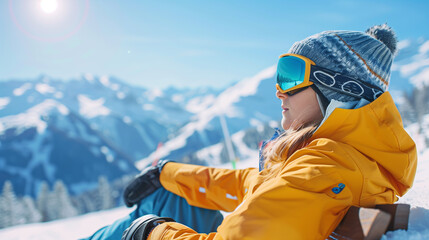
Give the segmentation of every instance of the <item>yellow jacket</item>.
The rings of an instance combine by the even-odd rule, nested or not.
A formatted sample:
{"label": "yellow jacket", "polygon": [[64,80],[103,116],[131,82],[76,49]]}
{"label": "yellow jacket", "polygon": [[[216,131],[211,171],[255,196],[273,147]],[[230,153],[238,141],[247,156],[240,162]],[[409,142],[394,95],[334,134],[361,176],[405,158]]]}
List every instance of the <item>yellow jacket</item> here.
{"label": "yellow jacket", "polygon": [[359,109],[335,109],[332,113],[314,134],[309,145],[297,151],[285,161],[280,174],[267,180],[257,169],[230,170],[175,163],[168,163],[163,169],[160,177],[162,185],[168,190],[183,197],[192,205],[205,208],[233,212],[226,217],[215,233],[201,234],[179,223],[165,223],[155,227],[148,239],[288,239],[296,240],[303,239],[326,239],[352,205],[372,207],[376,204],[393,203],[410,188],[414,179],[417,159],[415,144],[403,128],[402,121],[390,95],[387,91],[375,101]]}

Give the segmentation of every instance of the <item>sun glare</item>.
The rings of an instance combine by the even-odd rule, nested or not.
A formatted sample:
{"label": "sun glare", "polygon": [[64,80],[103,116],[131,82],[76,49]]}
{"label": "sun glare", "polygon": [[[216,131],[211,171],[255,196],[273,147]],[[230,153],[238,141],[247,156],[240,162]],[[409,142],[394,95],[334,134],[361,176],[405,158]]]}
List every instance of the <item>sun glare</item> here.
{"label": "sun glare", "polygon": [[40,6],[42,10],[46,13],[51,13],[55,12],[58,6],[57,0],[41,0],[40,2]]}

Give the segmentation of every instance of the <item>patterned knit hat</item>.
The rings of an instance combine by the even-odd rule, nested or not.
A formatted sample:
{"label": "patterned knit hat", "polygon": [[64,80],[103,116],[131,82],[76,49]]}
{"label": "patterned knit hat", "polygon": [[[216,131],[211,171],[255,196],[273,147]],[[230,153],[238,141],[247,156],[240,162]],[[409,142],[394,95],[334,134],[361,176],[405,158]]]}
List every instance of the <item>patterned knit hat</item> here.
{"label": "patterned knit hat", "polygon": [[[294,44],[289,51],[289,53],[298,54],[306,57],[314,61],[316,65],[323,67],[350,77],[359,79],[363,81],[379,87],[384,91],[388,89],[390,78],[390,70],[397,48],[397,42],[395,33],[388,25],[384,24],[371,27],[366,32],[350,31],[326,31],[309,37]],[[333,99],[344,102],[354,101],[358,100],[357,98],[329,89],[320,84],[315,84],[321,92],[329,101]]]}

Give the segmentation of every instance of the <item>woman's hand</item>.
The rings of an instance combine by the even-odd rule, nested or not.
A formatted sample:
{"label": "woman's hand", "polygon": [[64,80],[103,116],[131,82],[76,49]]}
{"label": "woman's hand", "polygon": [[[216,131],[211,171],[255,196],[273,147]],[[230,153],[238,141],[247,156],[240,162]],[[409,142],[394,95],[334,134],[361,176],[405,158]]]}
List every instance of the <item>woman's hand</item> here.
{"label": "woman's hand", "polygon": [[157,226],[165,222],[175,222],[173,219],[164,217],[159,217],[155,215],[149,214],[136,219],[132,223],[123,233],[121,240],[146,240],[152,230]]}
{"label": "woman's hand", "polygon": [[169,162],[169,160],[160,160],[156,166],[149,167],[145,169],[139,174],[129,183],[125,189],[123,196],[125,204],[130,207],[137,203],[144,198],[148,196],[162,186],[159,179],[160,174],[162,169],[165,164]]}

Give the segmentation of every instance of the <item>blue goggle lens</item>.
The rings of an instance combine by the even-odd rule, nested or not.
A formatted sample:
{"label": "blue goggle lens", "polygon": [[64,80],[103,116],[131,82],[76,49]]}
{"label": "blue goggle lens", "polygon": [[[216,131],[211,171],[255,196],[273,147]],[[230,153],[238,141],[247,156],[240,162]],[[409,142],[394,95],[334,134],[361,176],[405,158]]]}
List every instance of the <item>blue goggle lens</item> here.
{"label": "blue goggle lens", "polygon": [[305,64],[304,60],[291,56],[286,56],[281,58],[280,58],[278,63],[277,70],[277,83],[282,90],[286,91],[291,88],[304,82],[304,78],[305,72]]}

